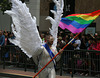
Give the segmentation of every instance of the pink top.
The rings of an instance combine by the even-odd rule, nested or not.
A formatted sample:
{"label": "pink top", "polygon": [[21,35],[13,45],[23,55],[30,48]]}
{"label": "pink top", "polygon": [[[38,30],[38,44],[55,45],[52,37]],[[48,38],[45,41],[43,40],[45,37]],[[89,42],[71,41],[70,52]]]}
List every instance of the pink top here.
{"label": "pink top", "polygon": [[[100,43],[95,44],[97,45],[91,44],[88,50],[93,50],[100,51]],[[100,55],[100,53],[96,53],[96,55]]]}
{"label": "pink top", "polygon": [[97,46],[94,48],[92,49],[95,50],[100,51],[100,43],[97,43]]}

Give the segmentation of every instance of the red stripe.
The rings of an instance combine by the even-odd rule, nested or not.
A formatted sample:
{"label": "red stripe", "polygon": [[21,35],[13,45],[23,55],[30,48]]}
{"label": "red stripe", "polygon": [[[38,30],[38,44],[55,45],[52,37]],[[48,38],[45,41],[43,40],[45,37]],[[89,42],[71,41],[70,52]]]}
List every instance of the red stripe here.
{"label": "red stripe", "polygon": [[[100,15],[100,10],[98,10],[91,13],[87,13],[82,15],[86,15],[93,16]],[[80,15],[82,14],[72,14],[65,17],[71,16],[75,16]]]}

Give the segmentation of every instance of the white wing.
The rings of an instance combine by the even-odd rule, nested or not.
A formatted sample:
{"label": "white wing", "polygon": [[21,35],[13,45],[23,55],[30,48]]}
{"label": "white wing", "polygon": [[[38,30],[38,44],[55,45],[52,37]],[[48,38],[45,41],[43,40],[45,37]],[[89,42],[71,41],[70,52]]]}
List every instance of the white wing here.
{"label": "white wing", "polygon": [[54,37],[54,41],[53,46],[57,47],[55,46],[57,46],[57,41],[58,27],[59,23],[63,14],[62,15],[63,11],[64,4],[63,0],[53,0],[54,4],[55,3],[57,11],[51,10],[51,11],[54,15],[54,19],[51,17],[49,16],[45,19],[49,19],[51,21],[52,27],[50,30],[51,35]]}
{"label": "white wing", "polygon": [[36,18],[34,17],[33,19],[29,11],[29,8],[27,8],[26,4],[21,2],[22,1],[16,0],[11,0],[12,4],[12,9],[10,10],[5,11],[5,13],[6,13],[12,17],[12,20],[14,25],[12,25],[12,30],[15,36],[15,39],[11,40],[13,39],[10,39],[11,42],[20,47],[23,51],[24,52],[30,57],[33,57],[31,56],[35,54],[33,53],[37,50],[36,49],[40,47],[42,43],[42,41],[40,37],[38,32],[36,22]]}

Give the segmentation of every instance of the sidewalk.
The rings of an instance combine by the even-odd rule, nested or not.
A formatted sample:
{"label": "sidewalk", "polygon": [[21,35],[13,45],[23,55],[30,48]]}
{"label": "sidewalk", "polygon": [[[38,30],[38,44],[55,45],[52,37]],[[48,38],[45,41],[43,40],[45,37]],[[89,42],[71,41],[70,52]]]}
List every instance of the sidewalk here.
{"label": "sidewalk", "polygon": [[[25,78],[26,77],[26,78],[32,78],[37,73],[26,71],[26,72],[21,70],[3,69],[0,68],[0,77],[2,75],[3,76],[4,75],[4,76],[7,76],[8,75],[8,76],[12,76],[15,78],[17,77],[17,78],[20,78],[21,76]],[[56,76],[56,78],[71,78],[69,76],[59,76],[59,75]],[[19,77],[17,77],[18,75]],[[36,78],[38,78],[38,76]],[[15,77],[14,76],[15,76]],[[12,78],[12,77],[11,78]]]}
{"label": "sidewalk", "polygon": [[[32,78],[37,73],[31,72],[30,71],[27,71],[26,72],[21,70],[15,70],[14,69],[12,70],[12,69],[2,69],[0,68],[0,78]],[[56,78],[71,78],[70,76],[59,76],[59,75],[56,75]],[[82,77],[82,76],[77,76],[77,77],[76,76],[72,78],[98,78],[98,77]],[[39,78],[38,76],[36,78]],[[2,77],[1,76],[2,76]],[[3,77],[4,76],[4,77]]]}
{"label": "sidewalk", "polygon": [[[0,66],[0,78],[32,78],[36,73],[35,74],[32,68],[32,70],[28,69],[27,68],[27,72],[26,70],[25,72],[23,68],[17,68],[13,66],[6,66],[6,67],[4,70],[1,64]],[[69,74],[67,74],[63,72],[63,76],[60,76],[59,73],[60,73],[58,70],[56,77],[57,78],[71,78],[71,75]],[[74,75],[74,77],[72,78],[100,78],[98,77],[92,77],[78,76]],[[38,76],[35,78],[40,78]]]}

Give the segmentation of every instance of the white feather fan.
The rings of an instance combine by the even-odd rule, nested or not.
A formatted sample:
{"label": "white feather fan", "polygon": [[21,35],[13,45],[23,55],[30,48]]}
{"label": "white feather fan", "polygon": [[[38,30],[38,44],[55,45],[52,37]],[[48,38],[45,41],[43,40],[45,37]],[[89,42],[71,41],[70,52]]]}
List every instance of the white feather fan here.
{"label": "white feather fan", "polygon": [[11,0],[12,4],[12,9],[10,10],[5,11],[5,13],[9,14],[12,18],[14,26],[12,24],[12,30],[16,38],[14,39],[10,39],[10,43],[11,42],[20,47],[23,51],[24,52],[30,57],[33,57],[31,56],[35,54],[33,53],[37,50],[36,49],[40,47],[42,42],[40,37],[39,34],[38,30],[37,29],[36,20],[35,16],[33,19],[30,13],[28,8],[27,8],[26,4],[21,2],[22,1],[16,0]]}

